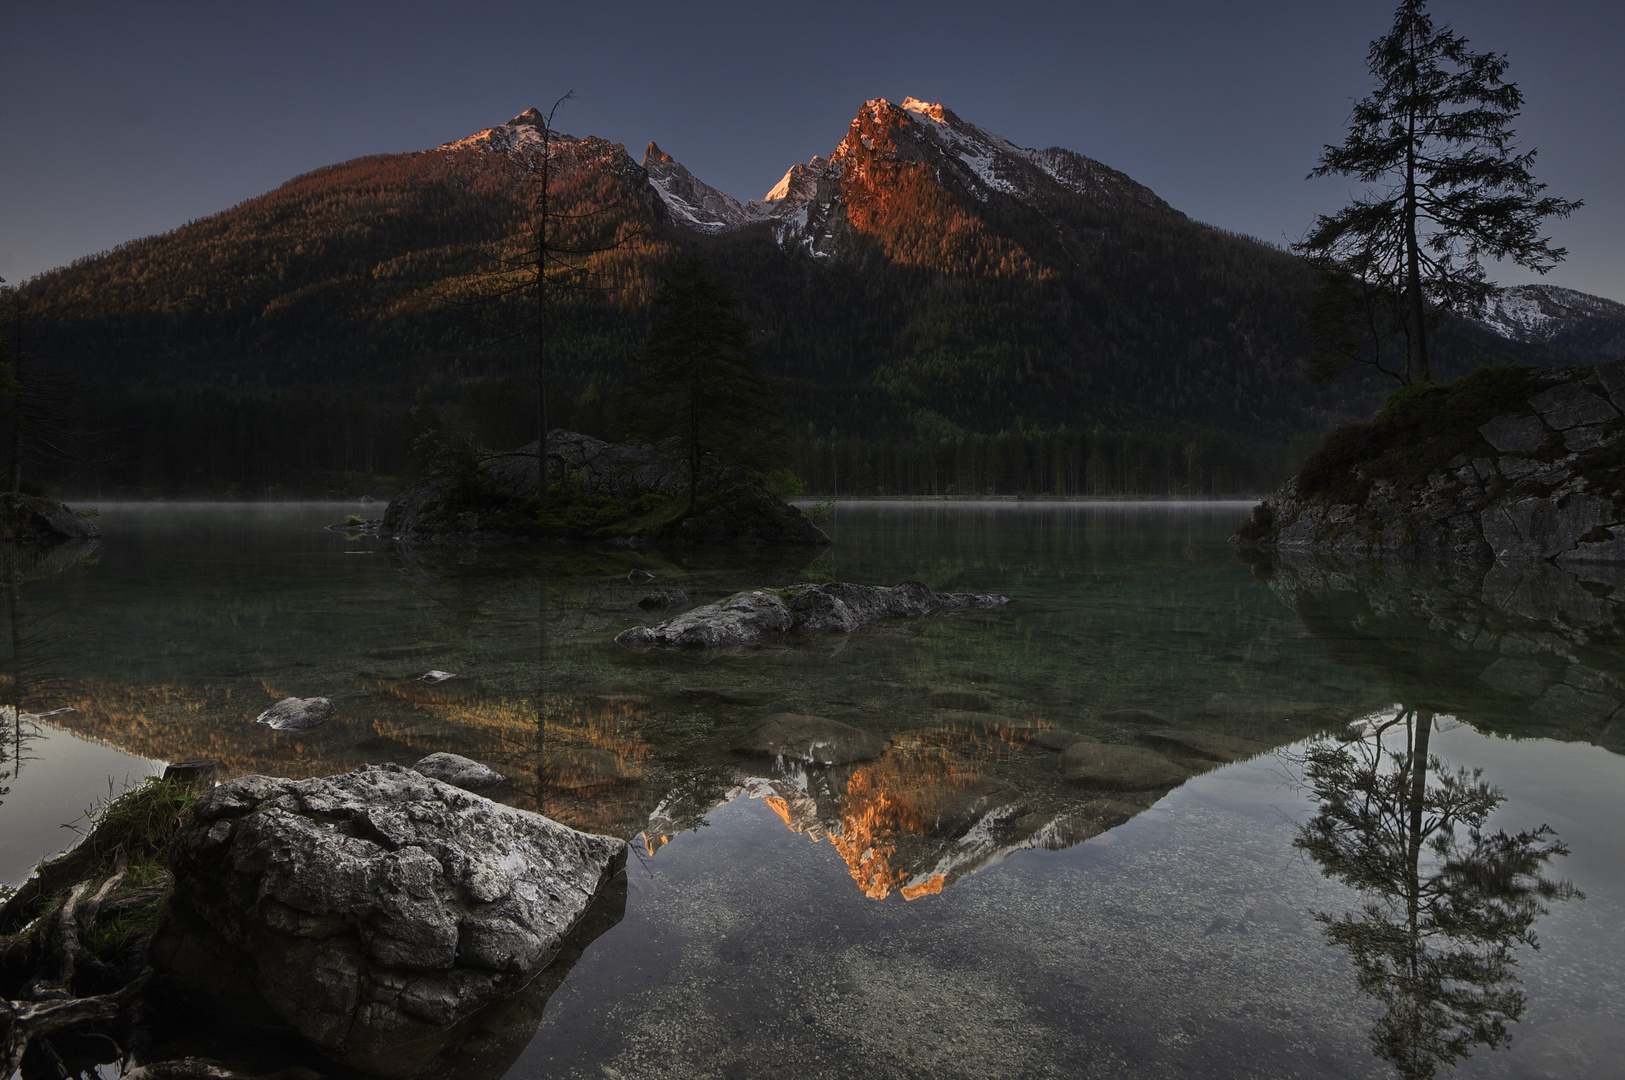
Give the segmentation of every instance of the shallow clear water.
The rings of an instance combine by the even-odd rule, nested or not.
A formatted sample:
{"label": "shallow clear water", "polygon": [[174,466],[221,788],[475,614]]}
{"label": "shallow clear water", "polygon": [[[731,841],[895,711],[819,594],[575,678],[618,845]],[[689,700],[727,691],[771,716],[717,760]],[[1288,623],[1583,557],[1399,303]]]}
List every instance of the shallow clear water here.
{"label": "shallow clear water", "polygon": [[[487,762],[510,778],[496,797],[635,842],[624,902],[610,897],[586,951],[435,1066],[445,1076],[1424,1076],[1453,1062],[1462,1076],[1621,1076],[1625,1025],[1625,773],[1623,618],[1610,575],[1244,560],[1224,543],[1243,505],[996,504],[842,505],[829,553],[403,552],[320,529],[354,507],[105,507],[96,549],[8,565],[8,685],[21,702],[0,770],[0,881],[73,839],[62,827],[113,788],[171,761],[212,756],[230,772],[314,775],[446,749]],[[616,647],[616,632],[675,613],[638,608],[653,586],[677,586],[694,603],[812,578],[1008,594],[1011,605],[707,662]],[[1570,851],[1534,864],[1559,890],[1486,930],[1496,899],[1468,869],[1496,865],[1458,822],[1456,847],[1404,858],[1409,795],[1381,786],[1408,742],[1427,731],[1433,791],[1464,765],[1501,792],[1485,833],[1551,826]],[[735,754],[732,744],[767,714],[830,716],[886,738],[879,760],[811,773]],[[1067,781],[1034,734],[1051,728],[1158,750],[1193,775],[1183,783],[1127,792]],[[271,731],[251,719],[284,695],[332,697],[336,719],[302,737]],[[1367,817],[1317,847],[1312,829],[1353,792]],[[1400,718],[1385,734],[1346,744],[1315,740],[1362,718]],[[1400,978],[1393,959],[1412,972],[1453,956],[1452,979]],[[1339,747],[1331,773],[1304,775],[1314,748]],[[1410,929],[1406,897],[1422,896],[1422,930]],[[1359,862],[1399,836],[1399,857]],[[461,676],[431,687],[417,678],[433,668]],[[649,587],[625,581],[634,566],[656,574]]]}

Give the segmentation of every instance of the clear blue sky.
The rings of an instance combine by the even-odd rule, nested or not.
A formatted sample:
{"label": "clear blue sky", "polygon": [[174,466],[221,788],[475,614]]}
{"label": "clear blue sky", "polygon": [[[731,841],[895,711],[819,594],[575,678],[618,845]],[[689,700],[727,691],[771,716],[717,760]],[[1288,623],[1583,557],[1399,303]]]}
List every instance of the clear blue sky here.
{"label": "clear blue sky", "polygon": [[[1022,145],[1070,147],[1127,172],[1197,219],[1280,243],[1300,237],[1316,213],[1341,206],[1351,189],[1343,180],[1304,181],[1323,143],[1339,139],[1352,101],[1366,91],[1365,46],[1390,23],[1390,0],[1075,0],[1069,3],[684,3],[602,0],[567,3],[410,3],[53,0],[5,5],[0,33],[0,275],[13,282],[79,257],[219,211],[312,168],[364,154],[421,149],[468,134],[574,89],[560,126],[625,143],[636,157],[651,138],[710,183],[743,198],[762,195],[790,164],[833,149],[862,100],[910,95],[939,102]],[[1625,1],[1614,0],[1434,0],[1434,12],[1484,49],[1508,52],[1527,101],[1519,141],[1540,150],[1536,171],[1553,193],[1588,202],[1577,216],[1550,229],[1571,255],[1546,281],[1625,300]],[[1531,278],[1516,268],[1499,275],[1508,284]]]}

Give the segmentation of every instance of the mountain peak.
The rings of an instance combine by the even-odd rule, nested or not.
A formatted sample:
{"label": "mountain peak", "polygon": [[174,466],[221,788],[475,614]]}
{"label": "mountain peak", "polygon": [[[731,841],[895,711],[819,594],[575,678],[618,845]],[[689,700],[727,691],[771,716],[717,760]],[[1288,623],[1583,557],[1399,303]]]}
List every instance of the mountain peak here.
{"label": "mountain peak", "polygon": [[531,107],[509,120],[504,126],[528,126],[542,128],[545,124],[545,119],[536,107]]}
{"label": "mountain peak", "polygon": [[903,110],[926,116],[939,122],[949,122],[950,118],[954,118],[952,113],[941,104],[925,102],[910,96],[905,97],[901,106]]}
{"label": "mountain peak", "polygon": [[643,161],[645,168],[649,166],[651,162],[674,163],[674,159],[667,153],[661,150],[655,142],[651,140],[647,145]]}

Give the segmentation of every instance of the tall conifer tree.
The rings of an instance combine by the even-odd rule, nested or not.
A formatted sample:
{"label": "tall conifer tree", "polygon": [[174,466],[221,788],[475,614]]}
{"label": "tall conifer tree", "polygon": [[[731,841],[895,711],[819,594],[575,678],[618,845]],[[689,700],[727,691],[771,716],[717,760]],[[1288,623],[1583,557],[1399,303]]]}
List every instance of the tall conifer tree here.
{"label": "tall conifer tree", "polygon": [[1533,150],[1516,154],[1511,124],[1524,102],[1517,85],[1502,80],[1509,64],[1504,54],[1470,52],[1467,40],[1446,27],[1435,27],[1424,0],[1401,0],[1389,33],[1371,43],[1367,63],[1376,87],[1356,105],[1344,143],[1325,147],[1311,178],[1335,174],[1356,177],[1373,189],[1334,215],[1322,215],[1295,250],[1318,261],[1328,272],[1329,288],[1346,287],[1349,274],[1372,286],[1370,303],[1391,309],[1406,346],[1405,383],[1429,378],[1428,318],[1433,310],[1473,311],[1499,291],[1485,272],[1485,260],[1509,260],[1543,274],[1567,255],[1539,232],[1544,218],[1570,215],[1581,203],[1539,194],[1546,187],[1532,177]]}

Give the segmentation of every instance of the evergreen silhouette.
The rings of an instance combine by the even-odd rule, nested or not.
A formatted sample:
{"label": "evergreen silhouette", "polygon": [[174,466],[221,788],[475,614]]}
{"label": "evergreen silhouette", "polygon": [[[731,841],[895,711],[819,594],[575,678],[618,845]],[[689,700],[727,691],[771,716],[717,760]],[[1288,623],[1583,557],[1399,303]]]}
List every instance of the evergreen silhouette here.
{"label": "evergreen silhouette", "polygon": [[703,260],[692,257],[680,261],[655,296],[659,315],[648,336],[637,377],[632,384],[633,408],[641,434],[652,441],[674,439],[688,467],[688,512],[695,512],[702,471],[711,466],[738,466],[762,474],[784,465],[786,440],[779,426],[773,384],[755,368],[751,325],[738,311],[738,300],[711,277]]}
{"label": "evergreen silhouette", "polygon": [[[1484,261],[1506,259],[1543,274],[1567,255],[1539,233],[1543,219],[1570,215],[1581,203],[1545,195],[1530,170],[1536,151],[1515,153],[1512,124],[1524,101],[1518,86],[1502,80],[1509,64],[1504,54],[1471,52],[1467,40],[1446,27],[1435,28],[1424,0],[1402,0],[1389,33],[1371,43],[1367,64],[1377,86],[1355,106],[1345,142],[1325,148],[1311,177],[1354,176],[1374,189],[1333,215],[1321,215],[1295,250],[1320,263],[1324,282],[1321,298],[1310,316],[1322,359],[1317,374],[1333,373],[1353,358],[1382,367],[1382,343],[1395,337],[1404,344],[1403,383],[1429,380],[1429,314],[1435,310],[1475,311],[1499,290],[1485,272]],[[1365,323],[1363,350],[1327,325],[1340,306],[1347,326]]]}

